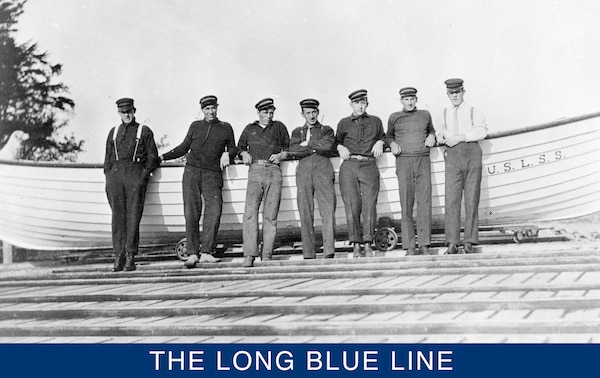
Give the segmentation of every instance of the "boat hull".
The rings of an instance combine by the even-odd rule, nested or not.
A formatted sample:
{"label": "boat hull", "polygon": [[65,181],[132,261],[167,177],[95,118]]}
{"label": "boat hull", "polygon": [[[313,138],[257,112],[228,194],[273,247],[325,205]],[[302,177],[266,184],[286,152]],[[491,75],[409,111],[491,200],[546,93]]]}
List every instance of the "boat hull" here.
{"label": "boat hull", "polygon": [[[483,151],[483,176],[479,212],[480,226],[516,225],[577,217],[600,211],[600,113],[493,135],[480,143]],[[0,239],[21,248],[40,250],[73,250],[111,247],[111,211],[106,199],[104,174],[101,165],[79,164],[61,164],[0,161]],[[173,244],[185,236],[181,184],[183,165],[170,163],[156,170],[148,185],[145,207],[140,229],[140,243],[144,245]],[[248,168],[243,165],[232,165],[224,171],[224,203],[218,240],[223,243],[240,243]],[[295,173],[297,161],[282,162],[283,182],[282,198],[278,220],[278,240],[300,240],[300,225],[296,199]],[[381,186],[377,207],[378,218],[388,218],[398,227],[401,214],[394,156],[386,152],[377,164],[381,174]],[[443,230],[444,202],[444,147],[436,147],[431,150],[432,182],[432,211],[434,228]],[[347,234],[345,212],[338,185],[340,158],[331,158],[336,174],[336,228],[338,239]],[[321,222],[317,204],[314,213],[318,230]]]}

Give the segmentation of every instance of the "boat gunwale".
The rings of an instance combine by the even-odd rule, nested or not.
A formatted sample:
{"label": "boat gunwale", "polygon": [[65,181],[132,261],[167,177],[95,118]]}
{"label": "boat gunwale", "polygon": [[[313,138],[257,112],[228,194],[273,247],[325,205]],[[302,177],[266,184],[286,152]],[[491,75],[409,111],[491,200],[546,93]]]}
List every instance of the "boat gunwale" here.
{"label": "boat gunwale", "polygon": [[[545,129],[582,121],[598,117],[600,117],[600,112],[585,114],[585,115],[563,118],[553,121],[535,125],[518,128],[518,129],[494,132],[490,133],[485,139],[486,140],[494,139],[532,132]],[[67,168],[103,168],[103,163],[88,163],[66,162],[31,161],[19,160],[8,160],[0,159],[0,164],[12,165],[46,167]],[[186,164],[182,162],[166,162],[161,163],[161,167],[180,167]],[[234,165],[244,165],[241,162]]]}

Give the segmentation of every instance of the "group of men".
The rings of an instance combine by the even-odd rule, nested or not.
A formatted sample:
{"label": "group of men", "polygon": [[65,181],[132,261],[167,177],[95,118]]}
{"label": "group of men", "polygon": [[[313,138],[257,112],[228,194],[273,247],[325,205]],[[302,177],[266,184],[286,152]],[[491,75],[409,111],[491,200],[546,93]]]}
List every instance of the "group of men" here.
{"label": "group of men", "polygon": [[[182,182],[188,258],[184,265],[191,269],[201,262],[219,262],[214,255],[222,208],[223,171],[237,155],[249,168],[243,226],[244,267],[252,267],[257,257],[272,260],[282,188],[281,160],[299,159],[296,174],[297,200],[300,217],[303,255],[305,259],[315,259],[317,250],[314,225],[314,205],[316,197],[322,221],[323,258],[333,258],[335,254],[335,210],[334,171],[330,158],[336,150],[342,160],[339,173],[339,185],[346,212],[348,239],[353,245],[353,258],[374,256],[373,243],[377,219],[376,206],[381,182],[377,162],[387,145],[395,156],[402,215],[401,225],[402,245],[408,255],[429,254],[431,242],[431,172],[429,151],[436,143],[445,145],[445,229],[448,254],[459,253],[461,204],[464,192],[466,216],[464,238],[464,251],[472,254],[478,241],[478,209],[482,172],[482,152],[477,142],[487,137],[487,126],[483,113],[464,102],[465,92],[462,79],[447,79],[445,85],[452,107],[445,108],[440,122],[434,127],[430,113],[417,108],[417,89],[405,86],[399,92],[403,109],[390,115],[386,133],[380,118],[366,112],[369,103],[366,89],[356,90],[349,95],[352,114],[338,122],[337,131],[319,122],[319,101],[310,98],[300,101],[301,114],[305,121],[303,126],[295,128],[290,137],[284,124],[273,119],[276,107],[272,98],[263,99],[255,105],[258,119],[245,127],[236,146],[232,126],[217,117],[218,102],[214,95],[202,97],[199,102],[204,118],[191,124],[183,142],[165,154],[158,156],[151,129],[135,122],[133,100],[126,98],[116,101],[122,124],[109,132],[104,166],[107,196],[113,213],[112,223],[115,258],[114,271],[134,270],[139,238],[139,228],[148,176],[161,162],[187,155]],[[259,209],[263,203],[262,250],[259,250]],[[203,198],[205,211],[201,237],[199,229]],[[415,235],[413,212],[415,199],[417,203],[417,230]]]}

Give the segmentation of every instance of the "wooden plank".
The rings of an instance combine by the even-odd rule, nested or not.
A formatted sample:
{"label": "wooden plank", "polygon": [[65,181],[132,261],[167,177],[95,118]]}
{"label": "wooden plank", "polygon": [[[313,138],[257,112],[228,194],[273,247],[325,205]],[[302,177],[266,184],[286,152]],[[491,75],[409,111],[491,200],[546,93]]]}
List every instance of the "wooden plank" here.
{"label": "wooden plank", "polygon": [[600,271],[585,271],[582,276],[579,278],[578,283],[596,283],[600,282]]}
{"label": "wooden plank", "polygon": [[9,265],[8,264],[13,264],[13,254],[14,250],[13,245],[4,240],[2,241],[3,251],[3,264]]}
{"label": "wooden plank", "polygon": [[520,299],[524,297],[528,292],[524,290],[520,291],[516,291],[510,290],[512,291],[499,291],[496,293],[491,297],[489,297],[495,300],[502,300],[515,301]]}
{"label": "wooden plank", "polygon": [[480,280],[476,282],[476,285],[496,285],[510,277],[510,274],[496,274],[492,273],[487,275]]}
{"label": "wooden plank", "polygon": [[527,284],[547,284],[555,278],[558,274],[558,272],[549,272],[545,273],[537,273],[535,274],[530,278],[523,283]]}
{"label": "wooden plank", "polygon": [[590,320],[588,319],[596,320],[600,318],[600,308],[591,308],[589,309],[578,309],[568,310],[564,315],[564,319],[567,320],[577,321],[580,320]]}
{"label": "wooden plank", "polygon": [[526,318],[532,312],[529,310],[500,310],[489,319],[494,322],[503,321],[510,321],[517,322]]}
{"label": "wooden plank", "polygon": [[560,272],[555,278],[551,280],[552,285],[553,284],[571,284],[577,282],[580,277],[582,276],[582,272]]}
{"label": "wooden plank", "polygon": [[562,318],[565,312],[565,309],[536,309],[531,312],[527,318],[529,320],[541,320],[554,319],[558,319]]}

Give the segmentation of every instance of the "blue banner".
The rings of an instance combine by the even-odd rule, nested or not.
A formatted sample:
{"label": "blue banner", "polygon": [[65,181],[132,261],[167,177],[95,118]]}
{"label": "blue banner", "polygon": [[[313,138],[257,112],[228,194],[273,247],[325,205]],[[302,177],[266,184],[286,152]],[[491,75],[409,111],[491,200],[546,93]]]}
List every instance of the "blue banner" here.
{"label": "blue banner", "polygon": [[447,378],[492,377],[512,378],[519,377],[600,377],[600,344],[333,344],[86,344],[0,344],[0,369],[2,377],[104,377],[143,377],[147,378],[172,377],[278,377],[441,377]]}

